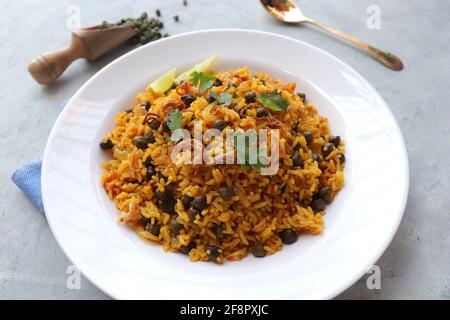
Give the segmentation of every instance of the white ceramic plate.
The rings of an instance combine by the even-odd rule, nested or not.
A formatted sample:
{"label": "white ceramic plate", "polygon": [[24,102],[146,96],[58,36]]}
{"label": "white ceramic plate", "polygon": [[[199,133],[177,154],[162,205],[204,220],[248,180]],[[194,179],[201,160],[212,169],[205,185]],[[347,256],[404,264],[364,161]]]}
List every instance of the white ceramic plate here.
{"label": "white ceramic plate", "polygon": [[[278,35],[254,31],[232,30],[211,30],[173,36],[134,50],[106,66],[78,90],[58,119],[51,133],[45,152],[42,170],[42,192],[46,214],[52,230],[62,249],[87,278],[112,297],[124,299],[231,299],[332,298],[347,288],[363,275],[378,259],[391,241],[401,220],[407,197],[409,179],[407,157],[403,140],[397,124],[386,104],[373,87],[354,70],[333,56],[306,43]],[[329,120],[332,131],[345,139],[347,147],[346,185],[329,208],[325,217],[326,227],[321,236],[303,236],[293,245],[284,247],[281,252],[263,259],[249,257],[239,262],[230,262],[220,265],[209,263],[190,263],[185,255],[164,252],[160,246],[143,241],[128,228],[116,223],[118,213],[100,185],[101,163],[107,158],[98,146],[99,141],[113,127],[116,112],[131,107],[135,94],[157,77],[175,66],[182,70],[215,53],[220,54],[216,71],[246,65],[254,71],[267,72],[284,80],[295,81],[299,91],[305,92],[308,98]]]}

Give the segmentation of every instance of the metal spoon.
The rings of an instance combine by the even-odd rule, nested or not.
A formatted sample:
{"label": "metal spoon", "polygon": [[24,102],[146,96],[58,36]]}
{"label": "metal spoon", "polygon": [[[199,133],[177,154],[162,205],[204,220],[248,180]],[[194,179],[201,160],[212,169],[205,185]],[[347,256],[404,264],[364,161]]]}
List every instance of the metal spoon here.
{"label": "metal spoon", "polygon": [[287,23],[296,24],[309,23],[325,31],[329,32],[350,42],[362,49],[378,61],[393,70],[400,71],[404,68],[402,61],[396,56],[386,51],[380,50],[361,40],[360,40],[353,36],[326,26],[319,22],[305,16],[293,1],[289,0],[259,0],[263,6],[272,16],[281,21]]}

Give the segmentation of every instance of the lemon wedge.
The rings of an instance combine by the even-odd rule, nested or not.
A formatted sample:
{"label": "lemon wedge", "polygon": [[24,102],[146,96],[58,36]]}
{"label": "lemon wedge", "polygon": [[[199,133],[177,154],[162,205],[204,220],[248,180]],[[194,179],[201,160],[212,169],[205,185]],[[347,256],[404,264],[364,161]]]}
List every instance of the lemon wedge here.
{"label": "lemon wedge", "polygon": [[204,60],[198,64],[197,64],[190,69],[186,71],[181,74],[175,79],[175,83],[181,83],[179,82],[184,81],[188,80],[190,75],[195,71],[199,72],[203,72],[205,73],[211,70],[214,66],[216,62],[217,58],[217,54],[214,54],[214,55]]}
{"label": "lemon wedge", "polygon": [[159,78],[154,81],[149,85],[147,86],[146,90],[151,92],[151,91],[164,93],[165,92],[170,89],[172,85],[174,82],[176,74],[176,68],[173,68]]}

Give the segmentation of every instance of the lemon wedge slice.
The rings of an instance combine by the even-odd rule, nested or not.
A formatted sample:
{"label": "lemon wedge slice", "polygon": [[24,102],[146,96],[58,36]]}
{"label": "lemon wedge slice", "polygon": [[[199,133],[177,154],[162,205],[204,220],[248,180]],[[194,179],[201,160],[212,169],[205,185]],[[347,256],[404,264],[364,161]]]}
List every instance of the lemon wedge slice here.
{"label": "lemon wedge slice", "polygon": [[190,69],[186,71],[181,74],[175,79],[175,83],[180,83],[181,81],[185,81],[189,79],[189,77],[194,71],[206,73],[212,69],[216,63],[217,58],[217,54],[214,54],[214,55],[204,60],[198,64],[197,64]]}
{"label": "lemon wedge slice", "polygon": [[172,85],[174,82],[176,74],[176,68],[173,68],[159,78],[154,81],[149,85],[147,86],[146,90],[151,92],[151,91],[164,93],[165,92],[170,89]]}

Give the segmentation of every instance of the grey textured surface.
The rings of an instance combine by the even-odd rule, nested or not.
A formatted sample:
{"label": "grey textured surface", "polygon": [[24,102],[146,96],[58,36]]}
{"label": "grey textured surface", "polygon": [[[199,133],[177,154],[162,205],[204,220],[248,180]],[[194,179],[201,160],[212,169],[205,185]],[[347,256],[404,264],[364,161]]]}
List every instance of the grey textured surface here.
{"label": "grey textured surface", "polygon": [[[75,4],[80,8],[82,26],[94,25],[104,19],[113,20],[128,16],[136,16],[145,9],[152,13],[158,6],[162,11],[167,31],[172,34],[199,29],[227,27],[264,30],[286,35],[309,42],[328,51],[348,63],[368,79],[381,94],[391,108],[401,128],[407,145],[410,162],[411,180],[409,199],[404,218],[395,239],[378,263],[382,271],[381,290],[367,290],[366,276],[337,298],[360,298],[369,299],[450,298],[450,223],[449,218],[450,196],[450,150],[446,142],[449,136],[450,67],[449,58],[450,2],[446,0],[423,1],[419,0],[398,1],[378,0],[299,0],[308,15],[342,30],[350,32],[382,48],[391,50],[403,59],[407,69],[399,73],[392,72],[347,45],[312,28],[280,25],[263,12],[256,0],[232,0],[222,1],[190,0],[187,7],[182,7],[182,0],[164,1],[57,1],[30,0],[26,1],[1,1],[0,11],[4,13],[0,22],[0,101],[3,114],[0,118],[0,148],[3,154],[0,160],[0,298],[87,299],[103,299],[108,297],[83,277],[80,290],[69,290],[66,286],[66,270],[70,263],[55,241],[45,219],[10,181],[10,176],[16,167],[41,155],[50,131],[64,101],[71,97],[80,86],[99,69],[125,51],[119,50],[93,63],[77,60],[57,83],[47,87],[38,86],[26,72],[27,63],[35,56],[63,45],[68,41],[70,31],[65,27],[68,7]],[[382,30],[370,30],[366,27],[367,9],[373,3],[381,8]],[[180,17],[180,23],[174,23],[171,17],[177,13]]]}

